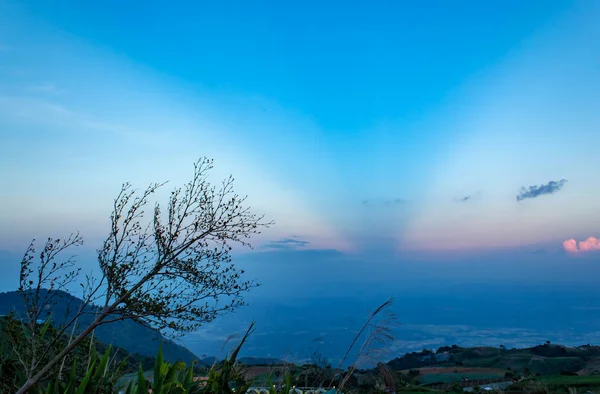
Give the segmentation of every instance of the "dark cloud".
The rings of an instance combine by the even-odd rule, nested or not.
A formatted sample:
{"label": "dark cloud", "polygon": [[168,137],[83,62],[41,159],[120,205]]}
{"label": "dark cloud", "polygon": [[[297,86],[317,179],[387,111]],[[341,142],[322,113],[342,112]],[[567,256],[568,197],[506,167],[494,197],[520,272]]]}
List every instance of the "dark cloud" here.
{"label": "dark cloud", "polygon": [[529,186],[529,188],[522,187],[519,193],[516,197],[516,201],[522,201],[529,198],[535,198],[542,195],[551,194],[561,190],[568,180],[562,179],[558,181],[551,181],[546,184]]}
{"label": "dark cloud", "polygon": [[285,238],[280,240],[267,242],[263,247],[263,248],[283,250],[295,250],[296,248],[303,247],[310,243],[307,241],[300,240],[289,238]]}

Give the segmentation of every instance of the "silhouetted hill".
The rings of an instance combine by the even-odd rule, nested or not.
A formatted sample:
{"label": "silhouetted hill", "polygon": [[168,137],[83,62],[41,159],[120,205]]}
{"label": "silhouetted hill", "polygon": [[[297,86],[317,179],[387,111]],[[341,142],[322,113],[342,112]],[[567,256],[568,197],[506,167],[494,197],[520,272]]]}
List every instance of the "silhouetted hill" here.
{"label": "silhouetted hill", "polygon": [[[286,365],[289,364],[280,359],[275,358],[253,357],[241,357],[236,360],[240,363],[249,366],[273,366]],[[203,366],[210,367],[217,361],[216,357],[206,357],[200,360],[199,359],[199,364]],[[218,361],[221,362],[222,360]]]}
{"label": "silhouetted hill", "polygon": [[[130,353],[135,353],[146,356],[154,357],[157,353],[159,345],[162,341],[164,358],[169,361],[181,360],[187,362],[198,360],[197,356],[184,347],[170,340],[165,339],[158,331],[130,320],[123,320],[100,326],[95,330],[95,335],[99,341],[125,349]],[[53,323],[59,324],[64,320],[65,316],[70,317],[74,316],[75,312],[81,304],[82,300],[64,292],[58,292],[55,298],[56,302],[51,311]],[[10,292],[0,293],[0,315],[7,315],[12,311],[17,318],[24,315],[25,308],[20,292],[14,291]],[[97,307],[87,307],[87,313],[79,318],[78,325],[84,327],[93,321],[95,312],[99,311]]]}
{"label": "silhouetted hill", "polygon": [[[140,365],[141,365],[143,369],[149,369],[153,367],[155,362],[155,357],[137,354],[128,352],[126,349],[113,345],[111,352],[111,356],[117,363],[123,360],[127,361],[124,367],[124,371],[137,371]],[[8,349],[13,345],[6,331],[9,320],[9,316],[0,316],[0,349]],[[84,349],[78,347],[74,349],[73,354],[77,356],[81,360],[85,360],[88,355],[88,348],[86,344]],[[108,350],[108,345],[95,339],[94,344],[98,353],[103,354]],[[68,341],[68,335],[64,333],[62,341],[64,347]]]}

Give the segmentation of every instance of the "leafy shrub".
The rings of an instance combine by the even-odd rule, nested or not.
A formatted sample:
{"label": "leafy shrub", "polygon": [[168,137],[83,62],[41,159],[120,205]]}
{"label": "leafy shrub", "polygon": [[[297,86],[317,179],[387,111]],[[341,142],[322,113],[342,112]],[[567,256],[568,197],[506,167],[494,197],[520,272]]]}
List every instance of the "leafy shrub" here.
{"label": "leafy shrub", "polygon": [[64,380],[57,376],[44,387],[38,389],[39,394],[96,394],[111,393],[117,381],[120,376],[120,372],[125,362],[123,361],[117,365],[115,369],[111,371],[109,359],[111,350],[110,346],[102,357],[98,357],[93,347],[89,361],[89,366],[83,378],[79,378],[77,372],[77,358],[74,359],[66,379]]}

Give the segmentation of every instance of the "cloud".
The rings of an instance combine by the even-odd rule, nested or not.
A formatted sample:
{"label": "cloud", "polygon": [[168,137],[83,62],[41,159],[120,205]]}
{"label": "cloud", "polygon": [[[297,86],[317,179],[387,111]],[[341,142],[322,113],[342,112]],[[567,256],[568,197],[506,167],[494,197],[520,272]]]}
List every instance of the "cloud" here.
{"label": "cloud", "polygon": [[579,247],[580,251],[585,251],[600,250],[600,240],[595,237],[591,236],[585,241],[579,243]]}
{"label": "cloud", "polygon": [[297,248],[301,248],[308,245],[310,243],[307,241],[299,240],[291,238],[286,238],[276,241],[270,241],[263,245],[263,248],[269,249],[286,250],[296,250]]}
{"label": "cloud", "polygon": [[57,87],[54,83],[50,82],[46,82],[38,85],[31,86],[28,90],[35,92],[47,94],[60,94],[64,92],[63,90]]}
{"label": "cloud", "polygon": [[596,238],[597,237],[590,236],[587,240],[578,242],[574,239],[565,240],[563,243],[564,250],[570,253],[576,253],[594,251],[600,251],[600,239]]}
{"label": "cloud", "polygon": [[0,118],[6,117],[46,124],[53,124],[67,122],[74,124],[80,125],[80,120],[78,114],[63,106],[46,99],[30,98],[26,98],[11,96],[0,96]]}
{"label": "cloud", "polygon": [[568,239],[570,240],[565,240],[563,243],[563,247],[565,251],[573,253],[575,253],[579,252],[577,241],[574,239]]}
{"label": "cloud", "polygon": [[529,188],[522,187],[519,193],[516,198],[517,201],[522,201],[529,198],[535,198],[542,195],[548,194],[552,194],[562,189],[568,180],[562,179],[558,181],[551,181],[546,184],[529,186]]}

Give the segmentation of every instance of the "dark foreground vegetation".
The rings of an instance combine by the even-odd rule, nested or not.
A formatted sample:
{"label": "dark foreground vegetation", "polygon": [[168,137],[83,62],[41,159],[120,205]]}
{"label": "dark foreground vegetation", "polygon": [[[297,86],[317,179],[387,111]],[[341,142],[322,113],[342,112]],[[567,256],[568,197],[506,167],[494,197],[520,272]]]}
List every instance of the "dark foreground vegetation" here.
{"label": "dark foreground vegetation", "polygon": [[[503,347],[477,347],[465,348],[456,345],[406,354],[368,369],[357,368],[358,360],[351,367],[343,369],[334,367],[316,353],[310,362],[302,365],[273,361],[260,365],[260,359],[245,358],[253,364],[244,363],[237,355],[254,329],[253,324],[226,358],[205,366],[199,359],[189,362],[165,360],[161,343],[149,341],[149,347],[157,351],[155,358],[128,352],[125,348],[109,346],[93,337],[79,345],[64,362],[54,368],[49,376],[31,389],[31,393],[160,393],[176,394],[194,393],[203,394],[259,392],[260,388],[269,393],[309,392],[305,387],[322,387],[324,392],[339,393],[409,393],[467,392],[575,393],[600,392],[600,347],[588,345],[573,348],[548,343],[524,349],[507,349]],[[19,349],[28,343],[19,329],[20,321],[13,314],[0,318],[0,393],[13,393],[21,386],[25,379],[19,364]],[[55,329],[49,321],[40,323],[43,338],[50,339]],[[59,349],[69,341],[69,336],[65,336],[54,346]]]}

